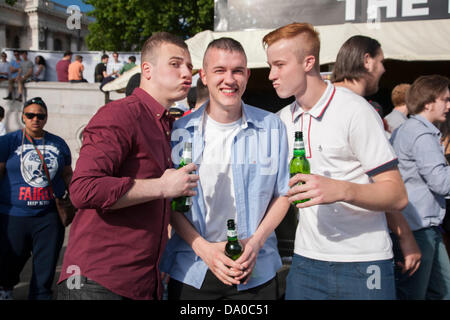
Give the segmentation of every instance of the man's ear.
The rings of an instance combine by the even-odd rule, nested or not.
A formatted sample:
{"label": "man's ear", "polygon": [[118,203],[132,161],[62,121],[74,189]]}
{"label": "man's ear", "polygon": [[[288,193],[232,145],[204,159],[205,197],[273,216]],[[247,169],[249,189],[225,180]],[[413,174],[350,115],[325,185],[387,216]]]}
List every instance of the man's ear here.
{"label": "man's ear", "polygon": [[141,68],[142,78],[143,76],[146,80],[150,80],[151,79],[151,75],[153,68],[150,62],[144,62],[141,64]]}
{"label": "man's ear", "polygon": [[373,62],[372,63],[373,59],[372,57],[371,57],[369,53],[365,53],[364,56],[364,67],[369,71],[371,71]]}
{"label": "man's ear", "polygon": [[305,68],[305,72],[308,72],[314,68],[315,64],[316,61],[314,56],[312,55],[308,55],[310,56],[305,57],[304,62]]}
{"label": "man's ear", "polygon": [[203,84],[203,85],[207,86],[206,72],[205,74],[204,69],[200,69],[199,71],[199,75],[201,80]]}

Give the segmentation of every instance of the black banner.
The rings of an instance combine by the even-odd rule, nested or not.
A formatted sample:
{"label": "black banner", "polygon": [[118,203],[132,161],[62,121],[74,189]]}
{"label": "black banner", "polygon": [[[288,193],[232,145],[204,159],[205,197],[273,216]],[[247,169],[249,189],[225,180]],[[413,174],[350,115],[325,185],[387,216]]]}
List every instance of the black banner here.
{"label": "black banner", "polygon": [[450,19],[450,0],[250,0],[215,0],[215,31],[229,31],[253,29],[272,29],[293,22],[308,22],[314,25],[330,25],[348,23],[369,23],[399,21],[446,19]]}

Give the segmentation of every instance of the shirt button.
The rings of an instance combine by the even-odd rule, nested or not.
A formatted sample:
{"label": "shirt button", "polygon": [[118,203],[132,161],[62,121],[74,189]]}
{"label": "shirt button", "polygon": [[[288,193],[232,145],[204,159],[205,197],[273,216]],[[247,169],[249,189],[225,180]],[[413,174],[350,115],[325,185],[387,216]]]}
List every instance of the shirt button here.
{"label": "shirt button", "polygon": [[157,116],[159,117],[160,115],[158,112]]}
{"label": "shirt button", "polygon": [[166,133],[169,137],[170,133],[169,130],[168,132],[167,130]]}

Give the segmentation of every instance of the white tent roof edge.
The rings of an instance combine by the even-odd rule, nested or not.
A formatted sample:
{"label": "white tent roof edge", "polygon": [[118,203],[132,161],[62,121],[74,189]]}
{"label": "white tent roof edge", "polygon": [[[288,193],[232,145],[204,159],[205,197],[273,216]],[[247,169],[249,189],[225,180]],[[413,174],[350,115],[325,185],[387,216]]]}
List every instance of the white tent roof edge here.
{"label": "white tent roof edge", "polygon": [[[320,34],[321,41],[320,64],[333,63],[342,44],[350,37],[354,35],[363,35],[371,37],[379,41],[381,45],[386,59],[392,59],[410,61],[443,61],[450,60],[450,43],[449,39],[450,29],[450,19],[427,20],[394,22],[384,22],[376,24],[361,23],[357,24],[349,23],[338,25],[316,26]],[[186,41],[190,51],[194,69],[201,69],[203,56],[207,46],[212,40],[224,37],[230,37],[237,40],[242,44],[247,55],[249,68],[268,68],[266,54],[262,44],[263,37],[273,29],[249,30],[225,32],[202,31]],[[135,73],[140,71],[139,67],[118,79],[104,86],[102,90],[109,91],[118,90],[125,87],[128,79]]]}

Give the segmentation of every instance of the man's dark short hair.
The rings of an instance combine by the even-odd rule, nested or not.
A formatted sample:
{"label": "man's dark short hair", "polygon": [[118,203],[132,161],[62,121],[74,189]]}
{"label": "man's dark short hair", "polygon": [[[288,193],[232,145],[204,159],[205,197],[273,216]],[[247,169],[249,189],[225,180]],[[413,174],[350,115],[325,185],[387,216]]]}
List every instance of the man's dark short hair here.
{"label": "man's dark short hair", "polygon": [[247,60],[247,57],[244,49],[241,43],[238,41],[232,38],[226,37],[221,37],[223,38],[216,39],[210,42],[207,47],[204,55],[203,62],[203,66],[205,66],[205,57],[206,57],[209,50],[214,49],[219,49],[228,51],[233,52],[237,52],[242,53],[245,57]]}
{"label": "man's dark short hair", "polygon": [[425,105],[435,102],[438,97],[443,94],[449,87],[450,82],[449,78],[439,75],[435,74],[433,75],[421,76],[415,80],[407,92],[406,96],[406,100],[407,108],[410,114],[414,115],[420,113],[425,109]]}
{"label": "man's dark short hair", "polygon": [[136,61],[136,57],[134,56],[130,56],[129,59],[131,62],[135,63]]}
{"label": "man's dark short hair", "polygon": [[70,50],[66,51],[65,51],[63,56],[65,56],[63,57],[69,56],[73,54]]}
{"label": "man's dark short hair", "polygon": [[3,119],[5,114],[5,110],[1,105],[0,107],[0,119]]}
{"label": "man's dark short hair", "polygon": [[101,60],[103,60],[107,58],[109,59],[109,56],[107,54],[103,54],[101,58]]}
{"label": "man's dark short hair", "polygon": [[364,64],[364,58],[365,54],[369,54],[369,56],[373,58],[379,54],[381,47],[380,43],[376,40],[365,36],[357,35],[350,38],[343,44],[338,53],[331,78],[332,82],[340,82],[346,80],[352,81],[361,79],[369,73]]}
{"label": "man's dark short hair", "polygon": [[172,44],[184,49],[188,51],[188,47],[184,40],[180,37],[176,35],[166,32],[156,32],[149,38],[145,42],[142,48],[141,53],[141,62],[153,62],[155,56],[155,49],[159,48],[163,44]]}

